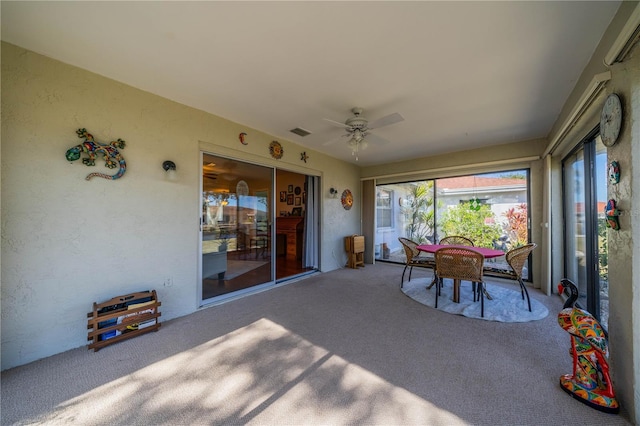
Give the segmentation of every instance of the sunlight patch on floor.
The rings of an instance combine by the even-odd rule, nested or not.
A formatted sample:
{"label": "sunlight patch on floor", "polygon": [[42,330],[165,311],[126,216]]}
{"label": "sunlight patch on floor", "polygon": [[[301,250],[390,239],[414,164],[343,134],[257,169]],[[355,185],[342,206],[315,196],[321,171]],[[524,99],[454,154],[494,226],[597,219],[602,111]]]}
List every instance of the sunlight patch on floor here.
{"label": "sunlight patch on floor", "polygon": [[61,405],[44,420],[56,423],[72,421],[78,424],[93,424],[112,419],[113,424],[130,423],[187,423],[326,424],[466,424],[462,419],[346,360],[321,348],[267,319],[261,319],[243,328],[168,358],[88,392]]}

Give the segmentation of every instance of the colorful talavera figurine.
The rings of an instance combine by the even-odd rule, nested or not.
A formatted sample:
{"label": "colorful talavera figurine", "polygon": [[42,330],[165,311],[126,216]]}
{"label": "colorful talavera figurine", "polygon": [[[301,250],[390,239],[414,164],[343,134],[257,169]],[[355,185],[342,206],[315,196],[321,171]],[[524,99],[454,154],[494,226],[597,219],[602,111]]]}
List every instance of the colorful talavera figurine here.
{"label": "colorful talavera figurine", "polygon": [[605,207],[605,214],[607,222],[607,227],[608,227],[614,230],[619,230],[620,228],[618,217],[620,213],[616,206],[616,202],[614,199],[610,199],[607,203]]}
{"label": "colorful talavera figurine", "polygon": [[608,169],[609,181],[611,184],[615,184],[619,183],[620,179],[620,167],[618,162],[613,160],[610,164]]}
{"label": "colorful talavera figurine", "polygon": [[571,335],[571,353],[573,360],[573,373],[560,376],[560,384],[562,389],[578,400],[598,410],[610,413],[619,413],[619,404],[615,396],[609,372],[608,357],[608,342],[604,331],[596,318],[589,313],[575,306],[578,295],[577,286],[571,281],[563,278],[558,286],[558,290],[561,294],[565,288],[570,291],[570,295],[558,316],[558,324]]}

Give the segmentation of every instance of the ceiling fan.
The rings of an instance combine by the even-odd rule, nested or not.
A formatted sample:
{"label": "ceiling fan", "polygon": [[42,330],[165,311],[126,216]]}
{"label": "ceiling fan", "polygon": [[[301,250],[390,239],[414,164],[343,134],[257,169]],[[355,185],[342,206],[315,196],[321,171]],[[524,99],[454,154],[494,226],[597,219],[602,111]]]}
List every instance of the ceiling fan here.
{"label": "ceiling fan", "polygon": [[[362,115],[363,108],[355,107],[351,109],[354,116],[349,118],[343,123],[338,122],[330,119],[325,118],[324,120],[335,126],[344,129],[347,133],[341,137],[348,137],[348,143],[352,150],[352,155],[356,155],[356,162],[358,159],[357,155],[359,149],[365,149],[367,146],[367,140],[375,140],[381,142],[389,142],[381,137],[369,133],[371,130],[404,121],[402,115],[396,112],[370,122]],[[339,141],[340,137],[324,143],[323,145],[330,145]]]}

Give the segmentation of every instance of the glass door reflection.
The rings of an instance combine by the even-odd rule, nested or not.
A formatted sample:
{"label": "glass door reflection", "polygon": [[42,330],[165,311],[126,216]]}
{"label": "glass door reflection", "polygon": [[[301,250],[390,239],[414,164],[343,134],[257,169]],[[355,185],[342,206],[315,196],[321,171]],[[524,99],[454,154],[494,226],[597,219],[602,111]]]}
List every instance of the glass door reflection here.
{"label": "glass door reflection", "polygon": [[271,234],[273,169],[239,161],[224,158],[204,153],[203,157],[202,176],[202,262],[202,301],[274,281],[271,254]]}

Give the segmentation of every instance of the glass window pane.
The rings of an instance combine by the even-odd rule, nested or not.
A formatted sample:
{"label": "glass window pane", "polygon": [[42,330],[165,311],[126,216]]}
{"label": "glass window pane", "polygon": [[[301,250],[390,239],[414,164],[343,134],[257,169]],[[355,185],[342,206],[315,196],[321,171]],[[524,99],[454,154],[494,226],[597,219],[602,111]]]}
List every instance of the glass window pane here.
{"label": "glass window pane", "polygon": [[[476,246],[495,248],[505,251],[529,243],[528,202],[528,170],[515,170],[448,178],[381,185],[377,186],[378,226],[375,241],[375,258],[393,261],[405,262],[404,252],[396,238],[401,237],[408,238],[420,243],[434,243],[447,235],[461,235],[472,239]],[[490,260],[495,268],[509,268],[503,257]],[[391,204],[390,217],[383,214],[381,206],[386,206],[387,202]],[[523,279],[529,279],[528,265],[523,269]],[[390,228],[382,229],[382,225],[388,225],[391,220]],[[385,248],[389,249],[389,256],[385,257]]]}
{"label": "glass window pane", "polygon": [[565,198],[565,276],[577,285],[580,298],[578,302],[581,306],[586,308],[587,284],[585,209],[585,190],[586,186],[585,177],[584,151],[580,150],[565,160],[563,172]]}
{"label": "glass window pane", "polygon": [[608,286],[608,253],[607,236],[606,219],[604,211],[606,205],[607,199],[608,165],[607,158],[607,149],[602,142],[600,137],[597,136],[595,146],[595,183],[597,206],[596,204],[597,224],[597,237],[598,263],[597,267],[598,273],[598,282],[600,305],[600,324],[608,330],[609,307]]}

